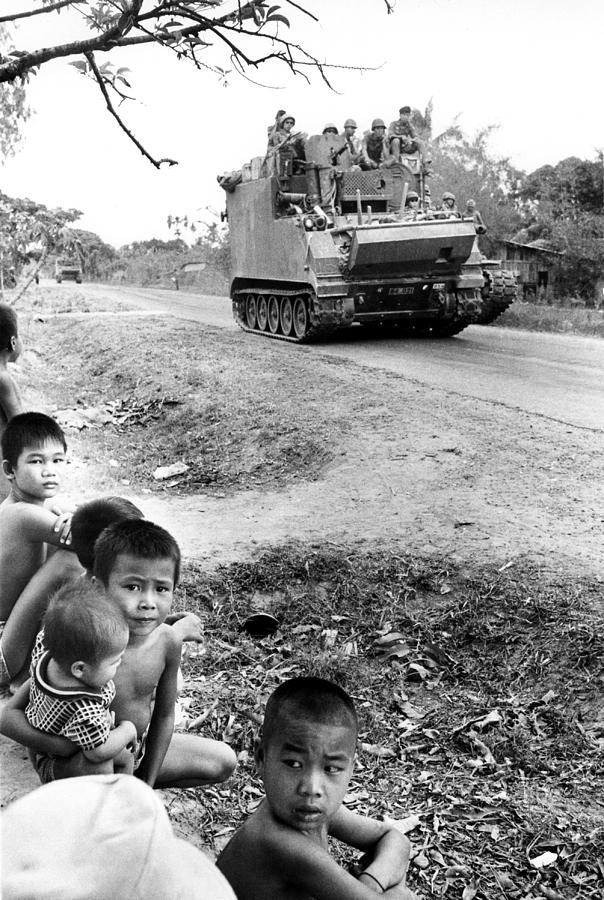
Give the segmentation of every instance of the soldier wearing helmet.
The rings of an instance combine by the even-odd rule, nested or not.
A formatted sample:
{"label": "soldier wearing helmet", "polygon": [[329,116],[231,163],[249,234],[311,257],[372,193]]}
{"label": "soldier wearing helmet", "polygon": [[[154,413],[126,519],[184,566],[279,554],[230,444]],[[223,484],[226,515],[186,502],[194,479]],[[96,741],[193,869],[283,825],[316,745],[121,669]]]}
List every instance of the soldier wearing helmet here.
{"label": "soldier wearing helmet", "polygon": [[456,217],[459,215],[456,203],[456,199],[454,194],[446,190],[442,195],[441,202],[441,206],[442,210],[450,215]]}
{"label": "soldier wearing helmet", "polygon": [[362,153],[360,163],[362,169],[374,169],[383,164],[387,156],[386,126],[384,121],[379,118],[375,118],[372,122],[370,131],[365,134],[362,144]]}
{"label": "soldier wearing helmet", "polygon": [[345,142],[346,146],[341,158],[341,164],[343,168],[349,168],[360,165],[362,154],[362,142],[355,134],[357,124],[354,119],[348,118],[344,123],[343,130],[341,136]]}
{"label": "soldier wearing helmet", "polygon": [[402,219],[411,219],[413,220],[417,219],[421,212],[419,194],[413,190],[409,190],[406,196],[405,207],[402,214]]}
{"label": "soldier wearing helmet", "polygon": [[292,133],[292,129],[295,124],[295,118],[284,111],[280,110],[274,125],[270,131],[268,138],[268,150],[274,149],[282,145],[285,141],[289,141],[293,137]]}
{"label": "soldier wearing helmet", "polygon": [[286,112],[280,110],[273,127],[269,133],[268,139],[267,154],[273,152],[277,152],[282,150],[292,157],[294,161],[305,158],[304,149],[304,143],[306,138],[306,134],[302,132],[294,132],[295,118]]}

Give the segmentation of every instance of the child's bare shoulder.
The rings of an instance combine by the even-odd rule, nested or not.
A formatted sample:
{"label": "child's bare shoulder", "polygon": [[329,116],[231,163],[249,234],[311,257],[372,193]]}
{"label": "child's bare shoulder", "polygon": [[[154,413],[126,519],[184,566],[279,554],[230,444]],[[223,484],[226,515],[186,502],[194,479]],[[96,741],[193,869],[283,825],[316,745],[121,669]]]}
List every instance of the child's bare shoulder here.
{"label": "child's bare shoulder", "polygon": [[19,527],[27,531],[32,530],[36,532],[52,531],[57,518],[57,516],[44,506],[13,499],[9,495],[0,506],[0,519],[8,526]]}

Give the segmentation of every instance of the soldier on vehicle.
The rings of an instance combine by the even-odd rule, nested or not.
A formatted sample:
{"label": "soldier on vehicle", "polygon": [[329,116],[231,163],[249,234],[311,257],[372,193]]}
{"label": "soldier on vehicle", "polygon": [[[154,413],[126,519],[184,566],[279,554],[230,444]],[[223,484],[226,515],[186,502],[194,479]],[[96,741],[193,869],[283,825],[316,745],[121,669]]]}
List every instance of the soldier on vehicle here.
{"label": "soldier on vehicle", "polygon": [[344,121],[343,131],[341,134],[345,141],[347,146],[347,150],[350,155],[351,165],[359,165],[362,154],[362,140],[355,135],[357,127],[356,120],[349,118]]}
{"label": "soldier on vehicle", "polygon": [[480,213],[476,208],[476,202],[472,199],[468,199],[466,203],[466,209],[464,213],[465,217],[473,217],[475,227],[477,234],[482,234],[486,233],[487,229],[482,218]]}
{"label": "soldier on vehicle", "polygon": [[441,202],[442,200],[441,206],[442,210],[453,217],[457,217],[459,213],[457,208],[455,195],[451,192],[445,191],[442,195]]}
{"label": "soldier on vehicle", "polygon": [[418,137],[415,129],[410,120],[411,108],[408,106],[402,106],[399,111],[399,118],[390,123],[388,130],[388,142],[391,153],[396,160],[400,159],[401,154],[410,154],[422,151],[422,144]]}
{"label": "soldier on vehicle", "polygon": [[386,128],[385,123],[381,118],[376,118],[372,121],[371,130],[365,134],[362,145],[360,164],[362,169],[375,169],[385,162],[388,155],[386,136]]}
{"label": "soldier on vehicle", "polygon": [[403,219],[409,219],[416,220],[421,213],[420,204],[420,198],[418,193],[414,191],[409,191],[406,196],[405,207],[402,216]]}
{"label": "soldier on vehicle", "polygon": [[285,115],[286,111],[282,109],[278,109],[275,117],[274,122],[267,126],[267,139],[271,137],[272,133],[279,127],[279,123],[282,117]]}
{"label": "soldier on vehicle", "polygon": [[306,134],[302,132],[293,132],[292,130],[295,123],[295,118],[285,112],[275,124],[271,130],[268,139],[267,154],[273,153],[277,152],[280,156],[284,153],[292,159],[295,165],[297,160],[302,160],[305,158],[304,145]]}

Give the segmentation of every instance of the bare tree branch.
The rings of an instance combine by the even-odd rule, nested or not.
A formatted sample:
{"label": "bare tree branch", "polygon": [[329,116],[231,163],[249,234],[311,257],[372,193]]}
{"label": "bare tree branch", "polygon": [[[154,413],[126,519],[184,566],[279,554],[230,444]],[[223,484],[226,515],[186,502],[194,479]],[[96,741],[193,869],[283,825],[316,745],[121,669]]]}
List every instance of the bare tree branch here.
{"label": "bare tree branch", "polygon": [[12,22],[21,19],[59,10],[63,7],[85,2],[85,0],[57,0],[59,1],[51,5],[19,13],[14,13],[0,17],[0,23],[7,22]]}
{"label": "bare tree branch", "polygon": [[157,160],[153,158],[127,127],[115,110],[112,104],[106,87],[105,80],[102,75],[97,66],[92,52],[88,51],[84,54],[88,62],[98,84],[105,99],[107,108],[118,124],[143,155],[159,170],[162,163],[166,163],[170,166],[177,165],[177,161],[169,158],[164,158]]}

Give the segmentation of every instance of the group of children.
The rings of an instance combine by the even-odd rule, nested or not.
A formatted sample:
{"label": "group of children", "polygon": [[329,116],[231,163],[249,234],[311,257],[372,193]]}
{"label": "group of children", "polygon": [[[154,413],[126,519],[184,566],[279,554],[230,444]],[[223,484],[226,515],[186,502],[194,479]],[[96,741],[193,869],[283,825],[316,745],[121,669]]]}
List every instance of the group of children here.
{"label": "group of children", "polygon": [[[42,784],[77,776],[134,776],[152,787],[192,787],[227,780],[236,766],[236,756],[228,744],[191,734],[173,732],[182,640],[201,640],[201,624],[195,614],[174,615],[170,611],[182,564],[178,544],[165,529],[144,519],[139,509],[124,498],[108,497],[82,504],[72,514],[56,504],[68,453],[65,437],[57,422],[41,412],[18,412],[7,420],[1,439],[3,470],[11,490],[0,506],[0,682],[14,691],[0,718],[0,732],[27,747]],[[395,898],[413,897],[404,884],[410,845],[394,826],[359,816],[345,809],[343,801],[353,769],[358,726],[353,702],[340,687],[322,679],[303,677],[283,682],[270,697],[255,759],[267,793],[260,807],[237,832],[218,860],[218,866],[240,900],[311,898],[366,898],[377,892]],[[328,851],[329,834],[366,853],[358,877],[335,864]]]}

